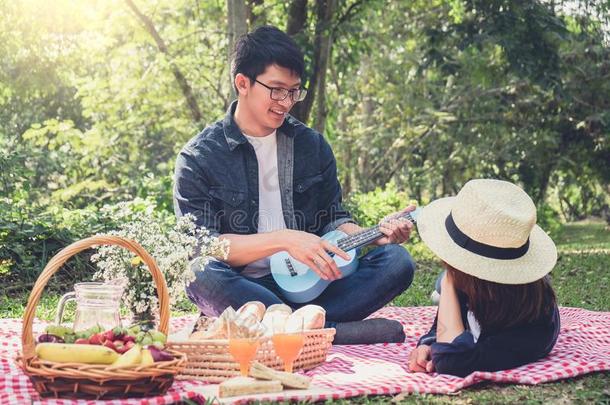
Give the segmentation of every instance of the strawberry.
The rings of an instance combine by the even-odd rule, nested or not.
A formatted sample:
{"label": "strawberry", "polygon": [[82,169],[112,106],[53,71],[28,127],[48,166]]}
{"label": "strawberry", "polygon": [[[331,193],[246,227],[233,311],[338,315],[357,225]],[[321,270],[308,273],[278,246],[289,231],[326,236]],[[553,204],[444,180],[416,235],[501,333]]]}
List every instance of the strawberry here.
{"label": "strawberry", "polygon": [[122,339],[127,333],[127,329],[119,326],[112,329],[115,341],[117,339]]}
{"label": "strawberry", "polygon": [[131,342],[135,342],[136,338],[134,336],[130,335],[124,335],[122,339],[125,343]]}
{"label": "strawberry", "polygon": [[115,340],[115,336],[113,330],[111,329],[105,332],[104,333],[106,340],[113,341]]}
{"label": "strawberry", "polygon": [[102,344],[105,346],[116,351],[116,348],[112,340],[107,340]]}
{"label": "strawberry", "polygon": [[90,344],[99,345],[103,345],[106,340],[107,340],[105,334],[103,333],[99,333],[92,335],[89,339]]}
{"label": "strawberry", "polygon": [[116,340],[113,342],[114,348],[115,346],[115,351],[122,354],[123,353],[127,350],[122,340]]}
{"label": "strawberry", "polygon": [[74,343],[77,344],[90,344],[89,339],[83,338],[78,338],[80,339],[76,339]]}

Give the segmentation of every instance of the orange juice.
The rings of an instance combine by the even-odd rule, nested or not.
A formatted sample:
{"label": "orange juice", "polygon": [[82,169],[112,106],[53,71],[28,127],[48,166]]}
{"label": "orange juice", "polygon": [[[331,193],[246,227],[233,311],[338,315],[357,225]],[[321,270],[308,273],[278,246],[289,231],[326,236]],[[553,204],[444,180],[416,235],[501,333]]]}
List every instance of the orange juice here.
{"label": "orange juice", "polygon": [[295,334],[279,333],[281,334],[274,334],[272,338],[275,351],[280,358],[282,358],[285,364],[285,370],[288,372],[292,372],[292,365],[300,353],[304,344],[304,337],[301,333]]}
{"label": "orange juice", "polygon": [[229,351],[233,357],[240,365],[240,371],[243,376],[247,376],[248,374],[250,362],[254,359],[259,346],[259,342],[258,340],[243,338],[235,338],[233,339],[229,339]]}

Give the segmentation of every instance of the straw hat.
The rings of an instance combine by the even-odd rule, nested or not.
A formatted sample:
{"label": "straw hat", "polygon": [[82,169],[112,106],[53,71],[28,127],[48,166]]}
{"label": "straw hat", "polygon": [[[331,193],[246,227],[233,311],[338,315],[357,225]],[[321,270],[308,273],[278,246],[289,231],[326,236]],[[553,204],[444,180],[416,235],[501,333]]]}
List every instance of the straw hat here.
{"label": "straw hat", "polygon": [[443,260],[454,268],[480,279],[503,284],[524,284],[538,280],[551,271],[557,261],[557,252],[554,242],[536,223],[536,208],[530,197],[520,187],[505,181],[486,179],[476,179],[467,182],[456,196],[436,200],[425,207],[417,220],[418,232],[428,247]]}

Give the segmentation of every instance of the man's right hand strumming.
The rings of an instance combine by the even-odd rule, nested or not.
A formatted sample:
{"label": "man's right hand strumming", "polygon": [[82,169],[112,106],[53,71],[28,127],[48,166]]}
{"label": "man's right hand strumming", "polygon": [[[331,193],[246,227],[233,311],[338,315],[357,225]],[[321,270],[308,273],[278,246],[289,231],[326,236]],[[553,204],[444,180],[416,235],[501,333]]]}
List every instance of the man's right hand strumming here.
{"label": "man's right hand strumming", "polygon": [[322,279],[331,281],[340,278],[341,274],[335,262],[328,252],[333,252],[346,260],[350,260],[350,256],[336,246],[314,234],[296,230],[285,229],[277,232],[278,236],[285,247],[284,249],[295,259],[305,264],[318,274]]}

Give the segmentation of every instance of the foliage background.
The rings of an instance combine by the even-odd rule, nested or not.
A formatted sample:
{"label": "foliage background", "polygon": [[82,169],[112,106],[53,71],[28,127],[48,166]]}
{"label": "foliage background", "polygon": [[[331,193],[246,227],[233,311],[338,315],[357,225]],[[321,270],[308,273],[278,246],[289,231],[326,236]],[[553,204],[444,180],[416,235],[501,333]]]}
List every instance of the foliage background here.
{"label": "foliage background", "polygon": [[[441,0],[408,2],[373,0],[155,0],[56,0],[0,1],[0,275],[5,294],[28,288],[52,255],[60,248],[77,239],[116,227],[117,218],[103,214],[100,208],[135,199],[134,207],[152,204],[171,226],[173,220],[171,194],[174,159],[182,145],[207,125],[221,118],[232,98],[228,65],[231,46],[237,35],[264,23],[274,24],[292,34],[306,52],[308,99],[294,108],[294,114],[323,133],[333,145],[346,198],[355,216],[366,226],[412,199],[424,204],[437,197],[453,194],[471,177],[504,178],[522,185],[539,206],[539,222],[554,235],[561,223],[593,216],[609,217],[610,165],[610,6],[605,1],[513,1]],[[93,272],[85,257],[70,260],[57,285],[89,277]]]}
{"label": "foliage background", "polygon": [[[552,276],[560,304],[609,311],[610,123],[610,4],[603,0],[286,0],[0,0],[0,317],[20,317],[34,281],[49,259],[72,241],[117,228],[123,217],[116,215],[119,202],[128,201],[133,214],[152,211],[170,227],[175,223],[171,199],[174,158],[184,143],[209,124],[221,118],[232,98],[228,67],[231,46],[237,36],[261,24],[274,24],[287,31],[306,50],[308,98],[292,110],[295,116],[322,132],[333,146],[348,207],[363,225],[370,225],[414,199],[421,204],[455,192],[471,177],[493,177],[517,182],[536,200],[540,223],[558,242],[560,257]],[[488,385],[475,387],[456,396],[417,396],[400,400],[412,403],[609,403],[608,373],[599,374],[537,387]],[[419,266],[413,285],[392,303],[396,305],[429,305],[429,293],[439,270],[430,253],[416,238],[408,245]],[[59,295],[76,282],[90,279],[94,272],[85,253],[71,259],[54,278],[37,311],[40,319],[53,319]],[[357,403],[390,402],[391,398],[357,398]],[[179,312],[194,312],[194,307],[185,300]],[[595,222],[578,221],[591,216],[603,218]]]}

